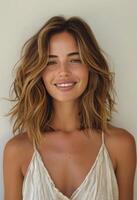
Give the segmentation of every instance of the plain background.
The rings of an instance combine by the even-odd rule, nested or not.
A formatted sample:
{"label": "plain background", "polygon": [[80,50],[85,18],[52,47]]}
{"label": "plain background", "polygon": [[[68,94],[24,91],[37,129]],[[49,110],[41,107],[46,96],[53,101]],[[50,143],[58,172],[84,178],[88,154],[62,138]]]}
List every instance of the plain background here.
{"label": "plain background", "polygon": [[[74,16],[80,16],[89,23],[100,45],[108,55],[108,61],[110,64],[111,68],[115,73],[115,85],[117,92],[117,107],[118,113],[113,113],[113,124],[126,129],[137,139],[137,64],[137,1],[135,0],[81,0],[39,0],[0,0],[0,97],[7,97],[9,93],[9,88],[13,79],[12,72],[12,68],[19,58],[21,48],[25,41],[31,36],[51,17],[55,15],[63,15],[67,17]],[[7,140],[12,137],[12,130],[9,118],[3,116],[11,107],[10,103],[0,98],[0,170],[0,199],[3,199],[2,165],[3,155],[3,149]],[[136,177],[135,182],[135,188],[137,188],[137,182]],[[135,199],[137,199],[137,194],[135,190]]]}

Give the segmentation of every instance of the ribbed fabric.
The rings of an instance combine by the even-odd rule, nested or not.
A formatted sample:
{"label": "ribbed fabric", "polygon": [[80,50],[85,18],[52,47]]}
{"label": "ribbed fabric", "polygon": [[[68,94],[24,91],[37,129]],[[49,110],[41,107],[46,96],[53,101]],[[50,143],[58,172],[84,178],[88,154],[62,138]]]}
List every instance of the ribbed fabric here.
{"label": "ribbed fabric", "polygon": [[36,148],[35,143],[34,144],[34,152],[25,176],[24,178],[22,190],[23,200],[117,200],[119,199],[119,195],[118,186],[111,159],[107,150],[106,146],[104,142],[104,133],[102,130],[102,144],[99,151],[95,161],[90,170],[86,176],[84,180],[80,185],[73,193],[70,198],[69,198],[56,188],[56,187],[44,164],[40,155]]}

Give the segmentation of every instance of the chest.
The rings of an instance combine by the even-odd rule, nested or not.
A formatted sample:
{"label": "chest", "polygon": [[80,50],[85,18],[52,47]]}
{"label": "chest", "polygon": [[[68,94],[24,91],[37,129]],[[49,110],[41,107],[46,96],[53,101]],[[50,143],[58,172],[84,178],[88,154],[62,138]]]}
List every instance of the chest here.
{"label": "chest", "polygon": [[47,150],[47,156],[45,152],[45,156],[41,156],[42,161],[57,189],[62,192],[62,193],[68,197],[70,197],[73,193],[82,183],[90,170],[93,166],[100,150],[100,145],[97,149],[92,149],[87,147],[82,150],[80,149],[75,152],[71,150],[65,151],[61,153],[53,152],[48,152]]}
{"label": "chest", "polygon": [[[90,143],[90,142],[78,144],[77,142],[77,145],[73,143],[69,144],[64,145],[66,146],[58,145],[54,146],[54,148],[48,144],[39,151],[39,155],[44,167],[45,167],[49,174],[57,189],[62,193],[67,196],[70,197],[75,190],[79,187],[93,166],[97,158],[100,151],[101,146],[101,142],[97,141],[99,142]],[[113,155],[111,153],[111,158],[114,169],[115,171],[115,162],[113,158]],[[27,162],[24,166],[24,173],[25,175],[28,166]]]}

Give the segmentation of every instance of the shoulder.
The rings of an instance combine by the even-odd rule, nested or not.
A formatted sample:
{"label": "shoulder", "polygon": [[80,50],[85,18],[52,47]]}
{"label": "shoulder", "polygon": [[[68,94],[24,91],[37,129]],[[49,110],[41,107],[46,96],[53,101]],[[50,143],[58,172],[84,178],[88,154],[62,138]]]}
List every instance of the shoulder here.
{"label": "shoulder", "polygon": [[22,165],[28,155],[30,147],[29,141],[27,138],[27,134],[24,133],[24,134],[17,135],[10,139],[9,139],[4,148],[3,159],[3,175],[4,189],[4,193],[5,199],[21,199],[22,197],[22,186],[24,177],[22,171]]}
{"label": "shoulder", "polygon": [[133,165],[135,165],[136,159],[136,143],[134,135],[127,130],[123,128],[117,127],[110,124],[109,123],[107,129],[105,132],[105,143],[109,151],[109,152],[112,156],[115,162],[115,166],[117,166],[121,164],[121,161],[123,164],[123,160],[126,154],[126,157],[127,161],[131,159],[133,160]]}
{"label": "shoulder", "polygon": [[134,137],[133,134],[126,130],[122,128],[118,128],[116,127],[110,126],[108,130],[108,137],[112,146],[115,157],[116,163],[116,176],[119,188],[119,193],[120,199],[128,200],[129,199],[133,199],[133,195],[134,191],[133,192],[134,186],[134,182],[136,167],[136,142]]}
{"label": "shoulder", "polygon": [[116,127],[109,124],[108,128],[106,132],[107,138],[110,139],[113,144],[118,148],[120,147],[120,150],[123,146],[123,148],[127,148],[131,147],[136,148],[136,143],[134,135],[127,130],[122,128]]}
{"label": "shoulder", "polygon": [[129,151],[133,152],[134,155],[136,151],[136,143],[134,135],[132,133],[125,129],[113,126],[114,125],[109,124],[108,128],[106,132],[106,139],[107,139],[109,144],[111,145],[115,152],[116,155],[117,153],[119,157],[120,156],[124,153],[126,152],[124,151]]}
{"label": "shoulder", "polygon": [[[19,134],[9,139],[5,145],[4,150],[4,158],[8,159],[8,158],[12,160],[12,159],[16,162],[21,163],[23,159],[24,158],[22,157],[26,155],[26,151],[32,151],[32,144],[30,140],[28,138],[27,133],[23,132],[25,133]],[[20,156],[21,154],[22,156]]]}
{"label": "shoulder", "polygon": [[14,136],[8,140],[5,146],[5,150],[8,150],[9,149],[14,152],[14,151],[24,149],[24,147],[27,147],[30,143],[31,145],[31,141],[30,141],[26,132],[22,132],[24,133],[19,134],[15,136]]}

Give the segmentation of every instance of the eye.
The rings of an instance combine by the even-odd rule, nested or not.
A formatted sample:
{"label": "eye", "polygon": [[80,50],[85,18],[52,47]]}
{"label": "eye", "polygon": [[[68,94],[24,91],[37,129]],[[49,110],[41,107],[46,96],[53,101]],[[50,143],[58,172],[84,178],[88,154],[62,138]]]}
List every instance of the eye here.
{"label": "eye", "polygon": [[54,61],[49,61],[47,64],[47,66],[56,64],[56,62]]}
{"label": "eye", "polygon": [[79,59],[74,59],[69,62],[76,63],[81,63],[81,60]]}

